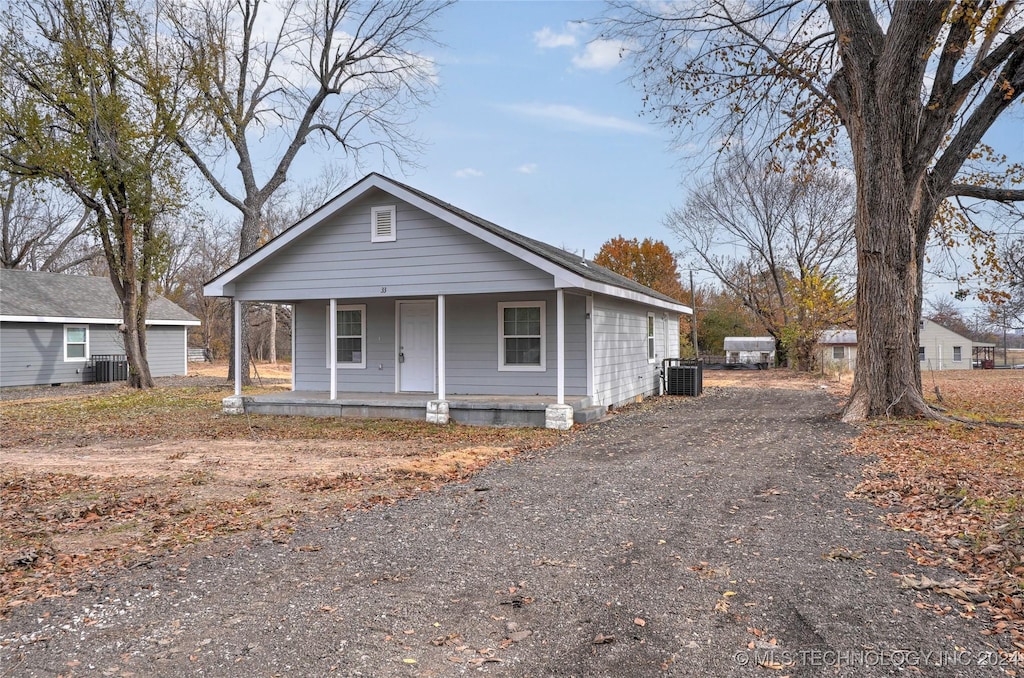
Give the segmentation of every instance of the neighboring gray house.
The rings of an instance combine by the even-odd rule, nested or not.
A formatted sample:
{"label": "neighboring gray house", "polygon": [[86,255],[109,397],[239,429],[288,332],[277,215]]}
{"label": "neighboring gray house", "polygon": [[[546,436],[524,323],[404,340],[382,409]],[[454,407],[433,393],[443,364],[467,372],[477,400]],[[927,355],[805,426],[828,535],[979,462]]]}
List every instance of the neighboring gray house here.
{"label": "neighboring gray house", "polygon": [[[121,305],[109,279],[4,269],[0,273],[0,387],[94,381],[95,374],[94,355],[124,355],[123,342],[119,327],[122,323]],[[201,324],[196,318],[163,297],[156,297],[150,302],[147,326],[147,346],[149,363],[153,376],[183,375],[187,373],[187,327]]]}
{"label": "neighboring gray house", "polygon": [[[920,323],[920,331],[918,353],[921,371],[968,370],[972,368],[972,357],[975,347],[990,347],[994,345],[973,341],[925,317]],[[830,330],[823,333],[819,343],[823,348],[823,364],[827,366],[836,366],[852,370],[856,368],[857,344],[857,334],[855,330]]]}
{"label": "neighboring gray house", "polygon": [[234,298],[237,324],[243,300],[293,304],[293,394],[227,399],[227,411],[280,412],[397,416],[482,423],[518,423],[568,427],[577,418],[658,392],[661,359],[679,356],[678,317],[692,310],[672,299],[563,250],[509,231],[409,186],[372,173],[205,285],[205,295]]}
{"label": "neighboring gray house", "polygon": [[770,336],[763,336],[759,337],[725,337],[723,344],[726,357],[726,364],[761,364],[774,366],[776,357],[775,339]]}
{"label": "neighboring gray house", "polygon": [[821,349],[821,364],[825,369],[842,372],[855,370],[857,351],[857,338],[855,330],[845,329],[834,329],[823,332],[818,342]]}

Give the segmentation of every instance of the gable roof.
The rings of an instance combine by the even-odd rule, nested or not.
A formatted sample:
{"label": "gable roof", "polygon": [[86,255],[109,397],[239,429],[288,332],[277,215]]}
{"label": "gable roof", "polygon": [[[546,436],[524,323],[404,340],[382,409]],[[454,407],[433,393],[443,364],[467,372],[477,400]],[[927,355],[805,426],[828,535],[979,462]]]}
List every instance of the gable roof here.
{"label": "gable roof", "polygon": [[[122,307],[110,280],[102,277],[82,276],[5,269],[0,272],[0,320],[11,322],[37,322],[60,323],[71,322],[117,324],[123,323]],[[150,300],[146,324],[161,325],[200,325],[198,319],[164,297],[157,295]]]}
{"label": "gable roof", "polygon": [[209,296],[230,296],[225,290],[232,282],[373,188],[380,189],[553,275],[556,287],[576,287],[614,296],[622,297],[683,313],[692,313],[691,309],[674,299],[585,259],[548,244],[511,231],[415,188],[376,173],[371,173],[252,253],[207,283],[203,293]]}
{"label": "gable roof", "polygon": [[846,329],[834,329],[824,331],[819,338],[819,343],[825,345],[856,345],[857,341],[856,330]]}

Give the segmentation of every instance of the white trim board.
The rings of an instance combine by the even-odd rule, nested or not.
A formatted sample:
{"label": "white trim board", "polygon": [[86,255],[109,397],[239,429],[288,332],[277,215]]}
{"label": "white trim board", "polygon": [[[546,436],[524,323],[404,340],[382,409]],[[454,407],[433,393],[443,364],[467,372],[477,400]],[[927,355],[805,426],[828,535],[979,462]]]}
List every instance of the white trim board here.
{"label": "white trim board", "polygon": [[[121,318],[93,318],[71,317],[41,316],[26,316],[0,315],[0,322],[52,323],[57,324],[77,323],[82,324],[107,324],[120,325],[125,321]],[[202,321],[170,320],[158,320],[148,319],[145,325],[164,326],[200,326]]]}

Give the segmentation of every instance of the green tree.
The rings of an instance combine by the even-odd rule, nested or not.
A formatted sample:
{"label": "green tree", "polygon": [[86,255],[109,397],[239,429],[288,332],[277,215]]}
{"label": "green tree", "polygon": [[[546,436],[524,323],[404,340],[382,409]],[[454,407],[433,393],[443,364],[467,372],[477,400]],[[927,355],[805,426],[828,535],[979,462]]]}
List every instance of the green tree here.
{"label": "green tree", "polygon": [[1006,201],[1024,201],[1024,190],[1010,183],[1021,168],[997,164],[979,175],[969,164],[983,159],[981,140],[993,125],[1024,94],[1024,8],[1014,0],[895,0],[883,3],[843,0],[804,3],[776,0],[745,4],[722,0],[694,3],[636,4],[614,0],[616,31],[631,42],[647,106],[669,124],[684,126],[710,115],[719,120],[714,132],[734,141],[762,140],[766,148],[798,150],[809,165],[836,161],[841,150],[850,154],[856,182],[856,220],[858,363],[845,420],[891,415],[933,415],[923,398],[917,353],[926,247],[940,205],[949,198]]}
{"label": "green tree", "polygon": [[169,116],[159,115],[139,83],[151,84],[160,78],[143,46],[156,40],[147,21],[124,0],[15,0],[2,18],[7,37],[2,48],[0,154],[7,171],[21,176],[53,180],[77,197],[88,212],[105,255],[109,275],[122,306],[124,347],[130,365],[129,384],[142,388],[154,386],[147,359],[145,325],[151,285],[160,256],[156,225],[160,215],[173,208],[178,179],[165,123]]}

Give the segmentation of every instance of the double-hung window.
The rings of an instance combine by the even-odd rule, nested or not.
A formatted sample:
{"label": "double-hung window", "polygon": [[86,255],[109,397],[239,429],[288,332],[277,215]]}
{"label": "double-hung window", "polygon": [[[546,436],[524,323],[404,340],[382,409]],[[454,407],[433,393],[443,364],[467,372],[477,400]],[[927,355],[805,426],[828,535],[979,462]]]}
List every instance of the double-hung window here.
{"label": "double-hung window", "polygon": [[498,304],[498,319],[499,351],[498,369],[502,371],[545,371],[545,301],[535,302],[506,302]]}
{"label": "double-hung window", "polygon": [[843,360],[845,357],[845,346],[832,346],[832,354],[833,359],[838,360]]}
{"label": "double-hung window", "polygon": [[[338,305],[337,310],[337,333],[334,339],[337,345],[337,368],[365,368],[366,362],[366,305]],[[330,343],[328,343],[327,367],[330,367]],[[330,342],[330,319],[328,306],[328,342]]]}
{"label": "double-hung window", "polygon": [[64,360],[67,362],[83,362],[89,360],[89,334],[87,325],[64,325]]}
{"label": "double-hung window", "polygon": [[962,362],[962,346],[953,346],[953,356],[952,358],[954,362]]}
{"label": "double-hung window", "polygon": [[656,360],[655,324],[655,318],[653,313],[648,313],[647,318],[647,357],[649,363],[654,363]]}

